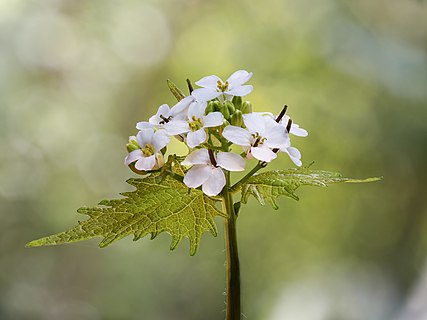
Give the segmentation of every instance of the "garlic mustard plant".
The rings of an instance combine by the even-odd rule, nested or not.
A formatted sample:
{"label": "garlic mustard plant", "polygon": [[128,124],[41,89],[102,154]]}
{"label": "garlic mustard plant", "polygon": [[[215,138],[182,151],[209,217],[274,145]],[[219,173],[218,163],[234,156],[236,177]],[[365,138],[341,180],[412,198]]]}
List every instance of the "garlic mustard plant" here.
{"label": "garlic mustard plant", "polygon": [[[131,234],[136,241],[150,234],[152,239],[162,232],[170,233],[172,239],[170,249],[174,249],[184,238],[189,238],[190,255],[196,254],[203,233],[209,231],[214,237],[218,234],[214,217],[225,219],[225,245],[227,274],[226,303],[226,320],[241,319],[240,274],[236,230],[237,218],[242,215],[241,208],[252,195],[261,205],[269,203],[274,209],[278,209],[277,198],[283,196],[298,200],[295,190],[301,186],[324,186],[340,182],[370,182],[381,178],[358,179],[344,178],[338,173],[311,169],[309,165],[303,166],[301,152],[291,145],[291,136],[306,137],[308,132],[295,123],[287,113],[286,105],[276,117],[270,110],[252,111],[252,104],[245,98],[254,88],[246,83],[252,78],[252,73],[244,70],[237,70],[225,81],[214,75],[205,77],[194,83],[201,88],[194,88],[187,78],[189,92],[187,96],[174,84],[168,80],[168,87],[178,102],[172,107],[166,104],[161,104],[155,115],[136,124],[137,134],[128,138],[125,165],[141,177],[127,180],[136,190],[124,193],[121,199],[100,201],[100,206],[79,208],[78,212],[90,216],[87,220],[79,222],[77,226],[66,231],[29,242],[28,247],[60,244],[79,241],[98,237],[102,238],[99,246],[104,247]],[[279,157],[280,153],[286,153],[293,162],[287,161],[288,168],[258,173]],[[188,152],[179,155],[168,153],[168,144],[174,140],[185,145]],[[244,171],[249,161],[257,163],[237,179],[231,176],[232,172]]]}

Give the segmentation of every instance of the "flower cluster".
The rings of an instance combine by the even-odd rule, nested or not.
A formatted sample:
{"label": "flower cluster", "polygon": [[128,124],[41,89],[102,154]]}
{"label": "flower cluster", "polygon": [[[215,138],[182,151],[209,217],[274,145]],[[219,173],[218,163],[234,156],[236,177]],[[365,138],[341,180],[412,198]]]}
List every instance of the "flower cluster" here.
{"label": "flower cluster", "polygon": [[[252,73],[240,69],[234,73],[225,81],[214,75],[205,77],[194,83],[200,87],[193,90],[190,85],[191,95],[183,98],[171,108],[166,103],[159,107],[157,113],[150,118],[148,122],[140,122],[135,126],[139,131],[136,136],[131,136],[127,145],[129,153],[125,159],[125,164],[140,171],[150,171],[160,169],[164,164],[164,156],[168,144],[173,136],[188,146],[189,153],[181,165],[191,167],[186,173],[183,181],[189,188],[197,188],[201,186],[204,193],[209,196],[214,196],[220,194],[226,183],[224,171],[243,171],[245,167],[245,159],[254,158],[264,163],[268,163],[276,158],[278,152],[287,153],[292,161],[298,166],[302,164],[299,150],[291,146],[289,134],[304,137],[308,135],[307,131],[301,128],[285,114],[286,108],[277,116],[267,112],[252,112],[251,102],[241,99],[253,91],[253,85],[244,85],[252,78]],[[239,154],[230,152],[233,144],[242,147],[243,152]]]}

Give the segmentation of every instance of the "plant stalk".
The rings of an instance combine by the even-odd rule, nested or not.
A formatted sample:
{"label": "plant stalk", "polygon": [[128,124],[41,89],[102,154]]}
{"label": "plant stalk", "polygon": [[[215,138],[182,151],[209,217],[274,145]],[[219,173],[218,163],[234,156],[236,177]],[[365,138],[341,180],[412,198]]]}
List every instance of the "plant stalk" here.
{"label": "plant stalk", "polygon": [[264,168],[268,164],[264,162],[259,161],[256,166],[249,172],[240,180],[237,182],[229,189],[231,193],[238,191],[242,184],[243,184],[257,172],[261,169]]}
{"label": "plant stalk", "polygon": [[237,217],[234,210],[232,194],[229,190],[230,184],[230,172],[226,172],[226,185],[223,192],[223,207],[229,218],[225,220],[225,228],[224,232],[225,238],[226,260],[226,277],[227,281],[226,292],[226,320],[240,320],[241,310],[240,279],[240,270],[238,252],[236,226],[236,219]]}

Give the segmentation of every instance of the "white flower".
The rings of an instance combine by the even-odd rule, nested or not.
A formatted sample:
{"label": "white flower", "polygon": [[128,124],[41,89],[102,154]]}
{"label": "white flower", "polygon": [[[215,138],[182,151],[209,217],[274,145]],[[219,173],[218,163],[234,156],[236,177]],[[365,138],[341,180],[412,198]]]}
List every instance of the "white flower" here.
{"label": "white flower", "polygon": [[290,145],[289,137],[284,127],[276,123],[272,118],[256,113],[252,113],[243,115],[243,120],[247,129],[234,126],[228,126],[224,129],[223,134],[224,137],[234,144],[242,146],[247,153],[252,156],[261,161],[270,162],[277,157],[276,153],[271,149],[279,149],[288,145]]}
{"label": "white flower", "polygon": [[[293,122],[292,121],[291,127],[289,131],[289,133],[295,135],[295,136],[304,137],[308,136],[308,132],[297,124]],[[290,119],[291,119],[288,115],[284,115],[279,124],[283,125],[286,128]],[[266,116],[271,117],[273,120],[277,118],[277,116],[275,117],[272,113],[268,112],[253,112],[264,116]]]}
{"label": "white flower", "polygon": [[188,96],[183,99],[176,104],[171,108],[166,104],[161,105],[158,109],[156,114],[150,118],[148,122],[138,122],[136,126],[137,129],[140,130],[153,127],[162,128],[165,124],[174,120],[183,119],[187,118],[187,112],[190,104],[194,102],[194,97]]}
{"label": "white flower", "polygon": [[219,112],[212,112],[205,116],[205,111],[207,104],[206,102],[200,102],[194,101],[190,106],[188,110],[188,116],[186,120],[175,120],[167,123],[163,126],[170,135],[176,135],[186,133],[188,133],[186,139],[187,144],[191,149],[206,141],[207,137],[205,130],[205,128],[220,126],[224,123],[224,116]]}
{"label": "white flower", "polygon": [[214,196],[219,194],[222,190],[226,183],[225,175],[221,168],[231,171],[243,171],[245,166],[245,160],[240,156],[230,152],[219,152],[214,159],[214,165],[211,160],[207,149],[198,149],[189,154],[181,164],[188,166],[192,165],[192,167],[186,174],[184,178],[184,183],[191,188],[196,188],[202,185],[202,189],[205,194],[209,196]]}
{"label": "white flower", "polygon": [[[302,165],[301,159],[301,155],[300,151],[296,148],[291,146],[289,138],[286,145],[280,148],[279,151],[283,152],[288,154],[292,161],[298,166]],[[309,134],[305,129],[299,127],[299,125],[292,122],[291,127],[289,133],[296,136],[305,137]],[[288,123],[291,117],[284,115],[279,124],[287,130]],[[264,112],[260,113],[256,113],[262,116],[268,117],[272,119],[276,119],[272,113],[268,112]]]}
{"label": "white flower", "polygon": [[[164,130],[159,130],[155,132],[153,128],[146,128],[137,133],[136,142],[140,148],[129,153],[125,159],[125,163],[127,166],[136,161],[135,166],[136,169],[145,171],[150,170],[154,170],[160,168],[164,163],[163,156],[161,150],[170,142],[170,138]],[[135,139],[132,139],[136,137],[130,137],[130,141]]]}
{"label": "white flower", "polygon": [[223,95],[227,98],[234,96],[245,96],[252,92],[254,86],[250,85],[242,85],[245,83],[252,77],[252,73],[250,73],[244,70],[240,70],[233,73],[225,82],[221,79],[215,75],[207,76],[194,83],[202,88],[193,90],[192,94],[197,100],[202,101],[208,101]]}

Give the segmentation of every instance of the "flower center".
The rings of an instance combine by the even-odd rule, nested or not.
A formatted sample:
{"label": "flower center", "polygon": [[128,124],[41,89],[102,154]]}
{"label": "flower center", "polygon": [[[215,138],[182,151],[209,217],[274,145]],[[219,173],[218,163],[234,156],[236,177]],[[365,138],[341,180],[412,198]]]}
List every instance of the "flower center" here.
{"label": "flower center", "polygon": [[229,85],[228,81],[227,81],[224,83],[222,83],[222,82],[218,80],[217,83],[217,88],[219,92],[223,92],[227,90]]}
{"label": "flower center", "polygon": [[255,141],[253,145],[253,147],[257,147],[258,145],[262,145],[264,143],[266,139],[265,137],[262,137],[258,134],[260,133],[254,133],[256,134],[252,134],[252,138],[253,137]]}
{"label": "flower center", "polygon": [[202,128],[203,126],[202,120],[199,118],[195,118],[193,115],[191,123],[190,121],[189,124],[189,126],[192,132],[194,132]]}
{"label": "flower center", "polygon": [[148,157],[154,154],[155,154],[155,150],[153,146],[154,145],[149,144],[146,144],[144,148],[141,148],[142,152],[145,157]]}

